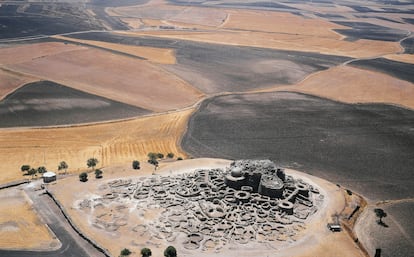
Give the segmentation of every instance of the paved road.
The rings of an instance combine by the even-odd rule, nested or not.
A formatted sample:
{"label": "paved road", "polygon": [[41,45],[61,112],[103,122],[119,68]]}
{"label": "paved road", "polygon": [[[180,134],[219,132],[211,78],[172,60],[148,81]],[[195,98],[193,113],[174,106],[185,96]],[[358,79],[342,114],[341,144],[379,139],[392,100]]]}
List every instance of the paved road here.
{"label": "paved road", "polygon": [[60,249],[52,251],[20,251],[0,250],[0,257],[34,257],[38,256],[57,257],[104,257],[104,255],[97,250],[77,234],[69,224],[51,198],[47,195],[42,193],[42,191],[34,191],[34,187],[30,184],[24,186],[24,189],[33,202],[33,205],[43,220],[55,234],[62,244]]}

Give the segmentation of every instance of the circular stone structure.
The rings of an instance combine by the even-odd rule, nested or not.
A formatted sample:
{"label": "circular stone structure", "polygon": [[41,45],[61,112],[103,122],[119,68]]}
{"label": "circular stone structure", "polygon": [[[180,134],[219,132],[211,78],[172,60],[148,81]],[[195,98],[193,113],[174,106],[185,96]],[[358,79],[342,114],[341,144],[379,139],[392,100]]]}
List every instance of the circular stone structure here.
{"label": "circular stone structure", "polygon": [[[305,228],[306,220],[315,213],[322,204],[324,198],[316,187],[301,180],[285,174],[284,170],[276,167],[274,163],[268,160],[239,160],[231,163],[229,167],[222,169],[197,170],[193,172],[175,175],[143,177],[126,180],[119,179],[108,182],[101,187],[104,193],[97,199],[80,201],[78,208],[83,209],[98,210],[118,204],[129,202],[129,206],[136,206],[136,211],[140,213],[145,212],[157,213],[151,221],[133,225],[132,231],[136,231],[138,237],[144,233],[158,240],[163,240],[168,244],[174,244],[188,251],[212,251],[219,252],[227,245],[237,244],[254,248],[253,244],[270,244],[296,241],[300,231]],[[108,215],[96,214],[94,226],[110,233],[114,232],[125,223],[121,215]]]}

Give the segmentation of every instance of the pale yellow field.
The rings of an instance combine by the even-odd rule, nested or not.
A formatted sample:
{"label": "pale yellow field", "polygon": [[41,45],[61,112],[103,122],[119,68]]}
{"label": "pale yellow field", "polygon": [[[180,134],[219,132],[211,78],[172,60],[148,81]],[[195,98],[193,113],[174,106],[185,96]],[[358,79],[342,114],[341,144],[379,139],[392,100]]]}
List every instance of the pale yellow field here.
{"label": "pale yellow field", "polygon": [[21,86],[27,83],[33,82],[38,80],[37,78],[17,73],[4,70],[0,68],[0,100],[7,96],[7,95],[11,93]]}
{"label": "pale yellow field", "polygon": [[59,246],[59,243],[50,232],[46,225],[43,225],[36,214],[33,210],[31,204],[28,202],[24,192],[17,189],[3,189],[0,198],[0,249],[18,249],[23,248],[29,250],[34,250],[51,249],[49,248]]}
{"label": "pale yellow field", "polygon": [[218,30],[220,31],[206,32],[167,31],[117,32],[121,34],[141,36],[154,36],[158,37],[180,39],[219,44],[250,46],[267,48],[285,50],[303,51],[334,55],[347,56],[357,58],[373,57],[397,53],[401,51],[401,46],[396,42],[388,42],[369,40],[360,40],[352,42],[327,37],[325,38],[320,38],[307,35],[300,35],[280,33],[255,32],[249,31],[240,31]]}
{"label": "pale yellow field", "polygon": [[50,56],[56,55],[56,54],[78,50],[86,49],[85,47],[62,43],[54,42],[48,43],[38,43],[25,45],[21,45],[12,47],[4,48],[0,48],[0,64],[5,65],[12,64],[16,64],[33,60],[40,59]]}
{"label": "pale yellow field", "polygon": [[179,22],[189,24],[213,27],[221,25],[226,18],[227,14],[226,10],[217,8],[206,8],[183,6],[179,6],[160,4],[155,7],[152,5],[147,5],[129,6],[113,8],[109,8],[108,13],[113,16],[146,19],[159,20],[171,22]]}
{"label": "pale yellow field", "polygon": [[328,98],[349,103],[385,103],[403,106],[404,107],[414,109],[414,84],[407,81],[397,79],[388,75],[376,72],[345,66],[339,66],[328,70],[313,74],[297,85],[291,86],[276,87],[272,89],[264,90],[265,91],[277,90],[282,91],[286,90],[306,93]]}
{"label": "pale yellow field", "polygon": [[144,58],[150,61],[155,63],[166,64],[175,64],[176,62],[175,54],[173,49],[160,48],[150,47],[144,47],[127,45],[112,43],[98,41],[77,39],[61,36],[53,36],[53,38],[61,39],[69,41],[81,43],[93,46],[97,46],[103,48],[117,51]]}
{"label": "pale yellow field", "polygon": [[395,61],[409,63],[414,64],[414,54],[393,54],[389,55],[383,56],[387,59]]}
{"label": "pale yellow field", "polygon": [[[26,58],[24,62],[10,64],[6,66],[8,69],[59,83],[76,89],[108,98],[114,100],[154,111],[161,111],[172,110],[190,106],[199,100],[203,94],[199,91],[177,76],[166,71],[161,67],[148,61],[112,53],[106,51],[93,48],[67,46],[74,51],[67,51],[57,54],[34,59]],[[14,52],[8,51],[9,55],[17,54],[22,48],[14,48]],[[30,48],[35,48],[36,44],[29,47]]]}
{"label": "pale yellow field", "polygon": [[[370,40],[345,41],[343,36],[333,30],[348,28],[319,18],[307,18],[289,13],[251,10],[243,10],[208,8],[203,8],[203,15],[194,17],[198,11],[196,7],[166,6],[157,6],[156,11],[149,6],[143,7],[138,6],[117,8],[113,15],[150,19],[152,24],[156,26],[163,24],[176,24],[184,26],[203,29],[202,31],[153,31],[119,32],[130,35],[148,35],[221,44],[251,46],[285,50],[305,51],[359,58],[381,56],[381,55],[399,53],[402,49],[398,42],[389,42]],[[214,17],[213,22],[204,22],[209,16]],[[174,13],[169,15],[168,10]]]}
{"label": "pale yellow field", "polygon": [[69,166],[69,172],[79,172],[87,169],[86,163],[87,159],[94,157],[99,160],[99,167],[123,163],[129,163],[136,159],[145,162],[148,152],[175,153],[176,156],[186,156],[178,144],[179,139],[184,131],[192,109],[183,111],[126,121],[95,125],[66,128],[27,129],[17,130],[0,130],[0,171],[0,184],[16,180],[23,179],[20,168],[24,163],[36,167],[43,165],[49,170],[56,171],[60,161],[66,161]]}
{"label": "pale yellow field", "polygon": [[309,19],[288,13],[264,11],[252,11],[230,10],[227,11],[229,16],[226,22],[222,27],[223,28],[243,30],[258,32],[267,32],[294,35],[299,35],[322,38],[342,39],[341,35],[333,31],[333,29],[342,29],[346,27],[320,19]]}

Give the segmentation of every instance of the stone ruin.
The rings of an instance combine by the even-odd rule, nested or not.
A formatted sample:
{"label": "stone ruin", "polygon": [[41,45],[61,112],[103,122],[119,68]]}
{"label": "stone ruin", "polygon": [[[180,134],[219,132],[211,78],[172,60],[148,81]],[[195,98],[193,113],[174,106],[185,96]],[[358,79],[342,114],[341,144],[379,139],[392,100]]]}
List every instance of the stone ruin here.
{"label": "stone ruin", "polygon": [[[189,173],[171,176],[160,176],[142,177],[136,181],[128,180],[117,180],[109,182],[105,187],[111,191],[98,199],[93,200],[95,206],[109,203],[118,199],[129,199],[137,202],[136,206],[145,210],[156,209],[162,209],[161,213],[152,221],[145,224],[135,224],[133,230],[142,234],[149,233],[155,238],[182,244],[187,250],[210,250],[219,251],[228,244],[234,244],[245,245],[251,243],[291,242],[297,240],[299,232],[305,228],[305,223],[309,216],[316,212],[323,202],[323,196],[316,187],[301,180],[285,174],[284,170],[276,167],[274,163],[268,160],[239,160],[234,162],[225,170],[219,169],[199,170]],[[97,218],[95,226],[111,231],[126,222],[120,215],[118,220],[106,221]],[[88,205],[88,199],[78,205]]]}

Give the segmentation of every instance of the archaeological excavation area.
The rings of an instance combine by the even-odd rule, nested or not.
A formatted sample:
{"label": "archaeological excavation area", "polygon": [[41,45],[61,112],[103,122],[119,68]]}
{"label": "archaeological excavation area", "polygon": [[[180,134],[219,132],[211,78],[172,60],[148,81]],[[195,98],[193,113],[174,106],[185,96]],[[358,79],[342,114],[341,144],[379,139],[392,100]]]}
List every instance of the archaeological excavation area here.
{"label": "archaeological excavation area", "polygon": [[[77,225],[85,229],[85,234],[93,236],[97,243],[108,248],[109,252],[113,252],[110,241],[124,242],[128,247],[137,251],[144,247],[150,247],[153,252],[162,251],[167,245],[174,245],[183,256],[196,254],[202,256],[212,254],[223,256],[235,256],[234,248],[244,249],[247,257],[258,250],[264,253],[270,253],[277,249],[283,250],[296,243],[306,246],[305,239],[315,230],[311,227],[322,217],[332,218],[329,208],[340,208],[334,204],[327,209],[327,204],[333,199],[340,197],[338,203],[344,204],[340,190],[335,186],[319,185],[309,178],[296,173],[292,175],[268,160],[249,160],[227,161],[214,168],[194,168],[199,158],[182,162],[191,164],[184,170],[176,169],[174,165],[168,166],[155,174],[128,176],[124,178],[107,179],[104,181],[88,182],[91,189],[68,193],[64,191],[66,186],[50,185],[48,189],[62,204]],[[67,187],[80,182],[67,180]],[[326,190],[333,190],[328,198]]]}

